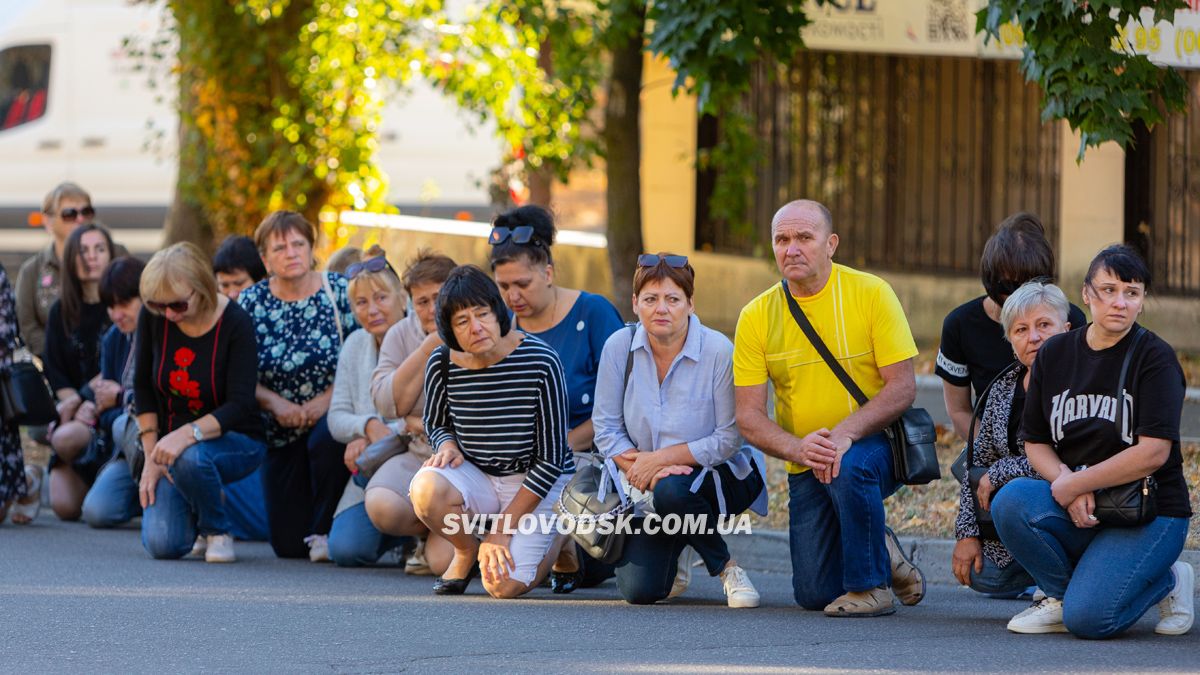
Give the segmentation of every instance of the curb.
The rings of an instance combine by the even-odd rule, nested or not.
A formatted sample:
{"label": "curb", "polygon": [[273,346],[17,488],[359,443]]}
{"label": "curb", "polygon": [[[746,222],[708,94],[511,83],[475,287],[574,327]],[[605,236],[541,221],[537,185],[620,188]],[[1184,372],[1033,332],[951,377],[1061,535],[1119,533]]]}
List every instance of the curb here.
{"label": "curb", "polygon": [[[728,535],[724,537],[732,555],[743,568],[756,571],[790,575],[792,571],[787,532],[773,530],[760,530],[751,535]],[[899,536],[901,545],[916,565],[920,567],[929,584],[959,586],[952,573],[951,558],[955,542],[950,540],[905,536]],[[1179,559],[1192,565],[1194,569],[1200,570],[1200,550],[1184,550]],[[1200,585],[1196,585],[1196,594],[1200,597]]]}

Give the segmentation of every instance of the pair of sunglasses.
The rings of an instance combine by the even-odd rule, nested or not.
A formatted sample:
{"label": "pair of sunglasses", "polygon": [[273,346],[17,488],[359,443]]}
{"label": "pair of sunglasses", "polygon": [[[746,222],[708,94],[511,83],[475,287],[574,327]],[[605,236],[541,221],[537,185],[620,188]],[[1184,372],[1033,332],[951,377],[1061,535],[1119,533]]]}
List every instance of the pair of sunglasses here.
{"label": "pair of sunglasses", "polygon": [[526,225],[513,228],[502,226],[494,227],[489,235],[488,241],[490,245],[495,246],[503,243],[511,238],[512,242],[519,245],[534,245],[545,246],[544,242],[535,235],[534,228]]}
{"label": "pair of sunglasses", "polygon": [[655,254],[640,254],[637,259],[637,265],[640,267],[655,267],[664,262],[669,267],[677,269],[685,267],[688,263],[688,257],[681,255],[666,255],[662,256]]}
{"label": "pair of sunglasses", "polygon": [[163,303],[154,301],[146,301],[145,303],[149,308],[157,313],[162,314],[169,310],[177,314],[181,314],[186,313],[190,305],[190,300],[195,294],[194,290],[186,299],[182,300]]}
{"label": "pair of sunglasses", "polygon": [[66,208],[61,211],[59,215],[62,220],[66,222],[73,222],[81,216],[84,218],[92,218],[95,214],[95,209],[91,206],[87,206],[80,209],[72,208]]}
{"label": "pair of sunglasses", "polygon": [[395,271],[384,256],[378,256],[348,266],[346,270],[346,275],[348,279],[353,279],[363,273],[374,273],[386,269],[390,270],[395,275]]}

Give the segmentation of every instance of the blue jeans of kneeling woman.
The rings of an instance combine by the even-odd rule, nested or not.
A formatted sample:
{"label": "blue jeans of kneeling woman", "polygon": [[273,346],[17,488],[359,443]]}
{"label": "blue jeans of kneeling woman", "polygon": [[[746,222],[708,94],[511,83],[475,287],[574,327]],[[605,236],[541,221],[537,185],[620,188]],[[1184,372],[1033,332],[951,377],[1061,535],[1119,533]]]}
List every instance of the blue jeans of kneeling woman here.
{"label": "blue jeans of kneeling woman", "polygon": [[[631,604],[651,604],[666,598],[672,587],[676,575],[679,557],[685,546],[691,546],[701,557],[710,575],[714,576],[723,571],[731,556],[721,535],[716,533],[717,519],[721,514],[715,479],[707,476],[697,492],[690,491],[695,476],[672,475],[658,481],[653,491],[653,506],[657,516],[703,514],[712,533],[680,534],[633,534],[627,537],[622,556],[615,569],[618,587],[624,599]],[[762,475],[756,466],[744,479],[738,480],[728,465],[721,464],[712,470],[720,474],[726,514],[739,514],[751,507],[764,487]],[[641,518],[633,520],[635,530],[644,524]]]}
{"label": "blue jeans of kneeling woman", "polygon": [[996,494],[992,504],[993,518],[1002,541],[1020,564],[1029,571],[1047,596],[1063,600],[1063,624],[1075,636],[1094,639],[1111,637],[1129,628],[1147,611],[1164,598],[1174,587],[1174,577],[1170,569],[1183,549],[1188,527],[1187,518],[1160,517],[1141,527],[1076,528],[1069,515],[1054,499],[1047,481],[1021,477],[1011,482]]}
{"label": "blue jeans of kneeling woman", "polygon": [[147,552],[156,559],[178,559],[189,553],[198,535],[230,534],[232,527],[222,492],[223,484],[234,482],[251,474],[262,462],[266,452],[265,443],[236,432],[227,432],[223,436],[197,443],[181,453],[169,471],[172,481],[162,478],[157,482],[154,504],[144,510],[142,524],[142,542]]}

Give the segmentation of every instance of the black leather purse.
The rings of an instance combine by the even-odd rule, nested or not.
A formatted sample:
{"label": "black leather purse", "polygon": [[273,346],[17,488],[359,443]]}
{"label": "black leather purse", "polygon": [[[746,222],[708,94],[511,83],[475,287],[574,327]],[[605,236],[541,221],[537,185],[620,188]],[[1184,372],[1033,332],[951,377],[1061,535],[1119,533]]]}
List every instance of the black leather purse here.
{"label": "black leather purse", "polygon": [[999,539],[990,510],[982,509],[978,497],[978,489],[979,483],[983,476],[987,474],[989,467],[977,466],[974,461],[975,435],[976,423],[996,382],[1014,369],[1020,366],[1019,362],[1014,361],[995,376],[977,399],[969,427],[967,445],[964,453],[968,484],[974,506],[975,520],[980,533],[980,537],[995,540]]}
{"label": "black leather purse", "polygon": [[[939,479],[941,474],[936,451],[936,427],[928,412],[921,408],[910,408],[884,430],[892,450],[895,480],[906,485],[921,485]],[[791,312],[796,322],[837,378],[861,407],[866,405],[869,399],[837,361],[792,296],[785,279],[781,283]]]}
{"label": "black leather purse", "polygon": [[[1095,503],[1093,513],[1101,525],[1113,527],[1134,527],[1151,523],[1157,516],[1157,483],[1152,475],[1125,484],[1099,489],[1094,492]],[[1135,353],[1145,336],[1146,331],[1139,326],[1138,331],[1126,353],[1121,370],[1116,394],[1117,406],[1114,428],[1120,438],[1125,415],[1124,391],[1128,369]]]}
{"label": "black leather purse", "polygon": [[0,373],[0,412],[6,425],[16,425],[33,426],[50,424],[58,419],[57,409],[46,380],[42,373],[34,363],[23,343],[18,336],[13,362],[8,370]]}

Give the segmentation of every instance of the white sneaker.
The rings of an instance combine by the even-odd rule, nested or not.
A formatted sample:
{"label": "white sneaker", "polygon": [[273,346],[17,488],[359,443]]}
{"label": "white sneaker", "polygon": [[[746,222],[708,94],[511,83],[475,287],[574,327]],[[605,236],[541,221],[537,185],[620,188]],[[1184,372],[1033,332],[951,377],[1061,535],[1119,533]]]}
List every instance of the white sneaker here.
{"label": "white sneaker", "polygon": [[198,535],[188,556],[197,557],[197,558],[206,556],[207,542],[205,535]]}
{"label": "white sneaker", "polygon": [[206,543],[206,549],[204,553],[205,561],[211,563],[229,563],[237,561],[234,552],[232,535],[224,534],[221,535],[208,535]]}
{"label": "white sneaker", "polygon": [[760,600],[760,595],[751,583],[745,570],[735,564],[727,566],[720,576],[722,580],[728,606],[732,608],[754,608],[759,606]]}
{"label": "white sneaker", "polygon": [[425,540],[418,540],[416,547],[404,563],[404,574],[418,576],[431,576],[433,573],[426,560],[424,551],[425,547]]}
{"label": "white sneaker", "polygon": [[1160,619],[1155,628],[1155,632],[1164,635],[1182,635],[1187,633],[1193,625],[1194,617],[1194,570],[1190,564],[1182,561],[1177,561],[1171,567],[1175,580],[1175,585],[1171,592],[1158,604]]}
{"label": "white sneaker", "polygon": [[309,557],[311,562],[331,562],[328,547],[328,535],[314,535],[305,536],[304,542],[309,546],[310,552]]}
{"label": "white sneaker", "polygon": [[1061,600],[1047,597],[1035,603],[1028,608],[1012,618],[1007,625],[1008,630],[1016,633],[1029,634],[1058,633],[1068,632],[1063,622],[1063,609]]}
{"label": "white sneaker", "polygon": [[1043,599],[1047,597],[1044,591],[1040,587],[1035,589],[1034,593],[1032,595],[1031,600],[1036,603]]}
{"label": "white sneaker", "polygon": [[672,599],[683,594],[689,586],[691,578],[691,571],[693,564],[695,552],[690,546],[683,548],[678,559],[677,570],[672,587],[666,599]]}

